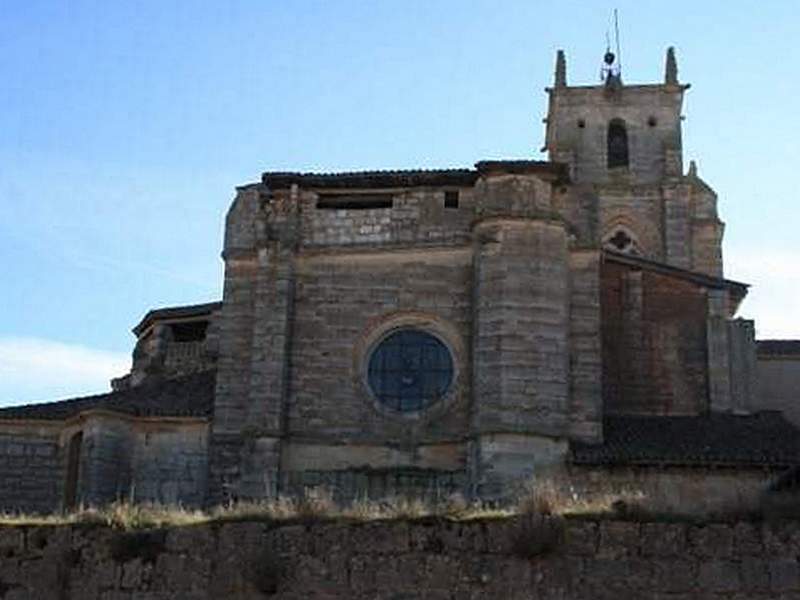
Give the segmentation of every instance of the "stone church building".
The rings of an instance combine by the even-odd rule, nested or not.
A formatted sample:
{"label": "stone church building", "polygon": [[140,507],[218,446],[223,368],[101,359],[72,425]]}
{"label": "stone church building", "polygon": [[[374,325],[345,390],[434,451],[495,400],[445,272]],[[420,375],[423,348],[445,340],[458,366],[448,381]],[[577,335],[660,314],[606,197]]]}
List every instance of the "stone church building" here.
{"label": "stone church building", "polygon": [[627,85],[611,60],[600,85],[569,85],[564,54],[559,51],[545,124],[546,160],[484,160],[467,169],[309,173],[266,172],[259,182],[239,187],[226,219],[224,246],[225,278],[222,302],[150,310],[133,330],[137,338],[131,373],[113,381],[109,394],[0,409],[0,509],[47,510],[126,499],[195,505],[296,493],[310,486],[327,486],[340,498],[410,494],[442,497],[455,492],[486,499],[508,497],[522,480],[563,472],[588,490],[598,482],[645,485],[671,503],[719,502],[760,490],[774,475],[800,463],[800,410],[793,394],[800,383],[800,341],[755,341],[753,322],[734,318],[748,285],[723,278],[722,244],[724,225],[718,215],[716,193],[682,157],[682,97],[690,86],[679,81],[673,49],[668,50],[662,83]]}

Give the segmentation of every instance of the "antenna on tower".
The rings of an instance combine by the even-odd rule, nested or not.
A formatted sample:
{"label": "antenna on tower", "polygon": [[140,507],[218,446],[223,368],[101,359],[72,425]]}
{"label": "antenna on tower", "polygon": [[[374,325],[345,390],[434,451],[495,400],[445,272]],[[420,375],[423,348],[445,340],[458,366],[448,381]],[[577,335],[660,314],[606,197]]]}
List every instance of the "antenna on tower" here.
{"label": "antenna on tower", "polygon": [[621,56],[620,40],[619,35],[618,16],[618,12],[616,7],[613,12],[614,16],[615,40],[616,44],[617,64],[618,76],[622,77],[621,76],[622,67]]}
{"label": "antenna on tower", "polygon": [[613,14],[615,43],[616,55],[611,48],[611,42],[609,30],[606,30],[606,51],[603,58],[603,65],[601,69],[601,80],[610,86],[617,86],[621,84],[621,60],[618,19],[618,11],[614,9]]}

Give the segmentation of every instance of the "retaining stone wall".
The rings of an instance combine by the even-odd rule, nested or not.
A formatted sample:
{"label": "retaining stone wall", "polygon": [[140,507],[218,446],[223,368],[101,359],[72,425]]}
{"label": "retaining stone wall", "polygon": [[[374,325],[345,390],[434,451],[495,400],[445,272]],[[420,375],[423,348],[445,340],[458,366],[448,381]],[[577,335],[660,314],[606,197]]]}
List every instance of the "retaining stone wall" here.
{"label": "retaining stone wall", "polygon": [[236,523],[128,533],[88,527],[0,528],[0,595],[4,600],[37,599],[82,600],[97,599],[134,600],[180,598],[184,600],[227,599],[425,599],[525,598],[560,599],[649,598],[683,600],[692,598],[787,599],[800,596],[800,523],[763,524],[759,523],[709,524],[568,520],[562,531],[551,521],[522,518],[458,523],[436,521],[276,526],[260,523]]}

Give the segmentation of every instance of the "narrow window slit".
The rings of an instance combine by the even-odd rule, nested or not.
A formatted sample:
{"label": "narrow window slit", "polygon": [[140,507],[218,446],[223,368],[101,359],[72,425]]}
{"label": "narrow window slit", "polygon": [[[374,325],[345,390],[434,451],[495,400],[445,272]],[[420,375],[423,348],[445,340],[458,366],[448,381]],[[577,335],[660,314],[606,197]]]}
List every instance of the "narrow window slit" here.
{"label": "narrow window slit", "polygon": [[393,196],[390,194],[327,194],[318,196],[316,208],[334,210],[338,209],[357,210],[362,210],[385,209],[393,207]]}

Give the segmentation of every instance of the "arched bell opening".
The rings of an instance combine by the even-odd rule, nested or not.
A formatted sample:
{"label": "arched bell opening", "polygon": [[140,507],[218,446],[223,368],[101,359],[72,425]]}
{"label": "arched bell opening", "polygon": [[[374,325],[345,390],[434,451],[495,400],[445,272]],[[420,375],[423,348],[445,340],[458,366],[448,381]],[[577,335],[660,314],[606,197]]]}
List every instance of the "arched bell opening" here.
{"label": "arched bell opening", "polygon": [[629,148],[626,124],[622,119],[614,119],[609,123],[607,135],[607,165],[609,169],[618,168],[622,167],[626,169],[629,165]]}

